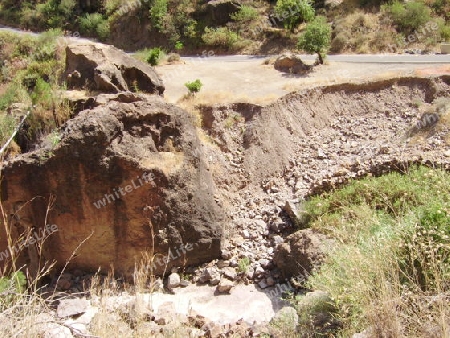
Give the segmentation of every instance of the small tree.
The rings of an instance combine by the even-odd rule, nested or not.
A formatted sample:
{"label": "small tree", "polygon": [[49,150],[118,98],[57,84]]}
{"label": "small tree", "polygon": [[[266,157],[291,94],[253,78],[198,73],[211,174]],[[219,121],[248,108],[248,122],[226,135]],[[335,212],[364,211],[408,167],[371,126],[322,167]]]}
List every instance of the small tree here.
{"label": "small tree", "polygon": [[164,54],[161,48],[157,47],[149,50],[148,49],[148,54],[146,57],[146,62],[153,66],[154,66],[158,65],[161,59],[163,54]]}
{"label": "small tree", "polygon": [[159,31],[161,32],[163,28],[164,22],[164,18],[168,12],[168,7],[167,0],[153,0],[151,5],[150,12],[150,17],[152,25]]}
{"label": "small tree", "polygon": [[194,80],[196,81],[190,82],[185,83],[185,85],[189,91],[189,95],[193,95],[198,92],[199,92],[201,88],[203,85],[199,79]]}
{"label": "small tree", "polygon": [[278,0],[274,9],[277,20],[283,22],[284,27],[292,31],[298,23],[303,22],[308,22],[314,19],[315,13],[311,0]]}
{"label": "small tree", "polygon": [[331,40],[331,27],[326,21],[326,17],[316,17],[312,22],[308,24],[304,33],[299,37],[298,47],[303,50],[310,54],[317,53],[318,55],[318,60],[320,64],[323,64],[323,60],[330,46]]}

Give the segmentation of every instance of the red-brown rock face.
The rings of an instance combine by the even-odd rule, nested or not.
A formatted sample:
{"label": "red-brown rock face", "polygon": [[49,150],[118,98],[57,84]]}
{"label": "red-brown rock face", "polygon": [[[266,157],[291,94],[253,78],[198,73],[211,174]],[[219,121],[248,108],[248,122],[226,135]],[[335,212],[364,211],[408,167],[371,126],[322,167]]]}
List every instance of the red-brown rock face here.
{"label": "red-brown rock face", "polygon": [[[161,258],[171,252],[167,267],[197,264],[220,256],[220,249],[222,213],[214,201],[211,176],[204,163],[199,141],[188,114],[181,109],[166,103],[157,96],[133,96],[125,103],[112,100],[105,105],[81,113],[65,125],[61,142],[51,151],[43,149],[22,156],[5,165],[2,186],[3,205],[9,216],[15,237],[25,231],[42,231],[45,224],[54,224],[59,228],[46,240],[42,256],[38,254],[37,244],[27,245],[21,257],[21,261],[35,267],[38,259],[55,259],[60,268],[84,239],[88,239],[80,246],[69,266],[95,270],[100,266],[105,270],[112,264],[118,273],[131,274],[142,253],[151,250],[154,242],[155,253]],[[46,211],[52,194],[56,198],[46,219]],[[164,262],[155,264],[157,273],[162,273],[165,267]],[[1,234],[0,250],[6,250],[5,235]]]}

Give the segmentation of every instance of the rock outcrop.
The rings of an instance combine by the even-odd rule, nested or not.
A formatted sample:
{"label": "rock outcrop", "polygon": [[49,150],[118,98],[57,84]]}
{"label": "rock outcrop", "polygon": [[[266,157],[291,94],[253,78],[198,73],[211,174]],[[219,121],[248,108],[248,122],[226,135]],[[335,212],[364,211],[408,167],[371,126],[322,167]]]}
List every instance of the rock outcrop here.
{"label": "rock outcrop", "polygon": [[83,88],[95,91],[110,93],[117,93],[123,91],[128,91],[139,92],[162,95],[165,89],[161,79],[150,65],[137,60],[124,52],[112,46],[87,41],[82,43],[76,41],[68,44],[66,48],[66,69],[65,76],[67,80],[68,89],[76,89]]}
{"label": "rock outcrop", "polygon": [[306,74],[312,70],[312,66],[304,64],[300,57],[293,54],[285,54],[277,58],[274,64],[274,68],[279,71],[291,74]]}
{"label": "rock outcrop", "polygon": [[[174,266],[187,266],[209,261],[220,256],[222,212],[214,200],[214,184],[203,158],[202,150],[189,114],[156,96],[129,94],[100,95],[97,99],[98,108],[82,111],[65,125],[60,144],[53,149],[43,149],[22,155],[11,162],[5,164],[2,183],[2,198],[4,210],[8,210],[13,231],[16,236],[28,231],[42,233],[45,223],[58,226],[45,242],[42,253],[38,247],[41,241],[24,246],[20,261],[37,270],[38,259],[55,259],[59,268],[76,252],[69,266],[87,270],[108,269],[112,264],[118,274],[133,274],[136,263],[145,252],[155,255],[152,266],[155,273],[160,274]],[[1,234],[0,250],[6,249],[5,236]]]}

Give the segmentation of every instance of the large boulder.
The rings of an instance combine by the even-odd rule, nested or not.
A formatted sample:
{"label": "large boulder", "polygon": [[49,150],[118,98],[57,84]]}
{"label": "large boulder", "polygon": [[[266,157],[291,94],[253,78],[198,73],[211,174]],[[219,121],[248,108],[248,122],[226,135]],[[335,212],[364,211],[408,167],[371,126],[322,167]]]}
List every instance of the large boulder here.
{"label": "large boulder", "polygon": [[[45,259],[55,259],[59,268],[75,253],[70,262],[70,267],[88,270],[107,269],[112,265],[119,274],[132,275],[137,261],[145,254],[149,252],[155,274],[160,274],[174,266],[195,265],[221,256],[222,212],[214,200],[214,184],[204,160],[202,150],[192,119],[188,113],[154,95],[120,94],[116,96],[109,94],[97,97],[99,106],[81,112],[66,124],[59,144],[52,149],[42,149],[22,155],[5,164],[1,185],[3,207],[9,216],[14,238],[28,231],[42,234],[47,223],[49,236],[40,252],[37,246],[43,242],[39,239],[26,242],[19,260],[33,269]],[[0,251],[5,250],[6,242],[4,233],[0,233]]]}
{"label": "large boulder", "polygon": [[151,66],[136,59],[122,51],[112,46],[86,41],[81,42],[77,40],[71,40],[66,48],[66,67],[65,76],[67,80],[68,89],[81,89],[81,88],[108,93],[117,93],[123,91],[136,91],[153,94],[163,95],[165,88],[161,79]]}
{"label": "large boulder", "polygon": [[274,68],[279,71],[291,74],[306,74],[312,70],[312,66],[304,64],[300,57],[296,55],[292,54],[284,54],[277,58],[274,64]]}
{"label": "large boulder", "polygon": [[302,276],[307,276],[311,273],[313,269],[318,267],[323,261],[327,251],[332,245],[332,240],[322,234],[318,233],[311,229],[304,229],[296,232],[288,236],[284,243],[280,244],[276,249],[274,257],[274,262],[278,267],[282,273],[283,277],[287,278]]}

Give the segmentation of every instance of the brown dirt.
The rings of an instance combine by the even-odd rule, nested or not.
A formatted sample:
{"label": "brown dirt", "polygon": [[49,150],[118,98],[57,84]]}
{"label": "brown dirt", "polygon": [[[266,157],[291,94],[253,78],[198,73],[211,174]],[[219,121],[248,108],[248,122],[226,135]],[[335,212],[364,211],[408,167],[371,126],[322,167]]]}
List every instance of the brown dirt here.
{"label": "brown dirt", "polygon": [[315,67],[312,73],[303,76],[286,74],[275,70],[273,65],[264,65],[261,57],[250,61],[217,62],[212,59],[187,62],[182,65],[167,65],[155,67],[163,79],[166,89],[164,95],[167,101],[175,103],[188,93],[184,83],[198,79],[204,84],[197,99],[199,102],[208,104],[239,102],[248,102],[260,104],[267,104],[295,90],[306,89],[318,86],[350,82],[358,83],[419,74],[448,74],[448,66],[436,66],[412,64],[359,64],[332,62],[322,66]]}

